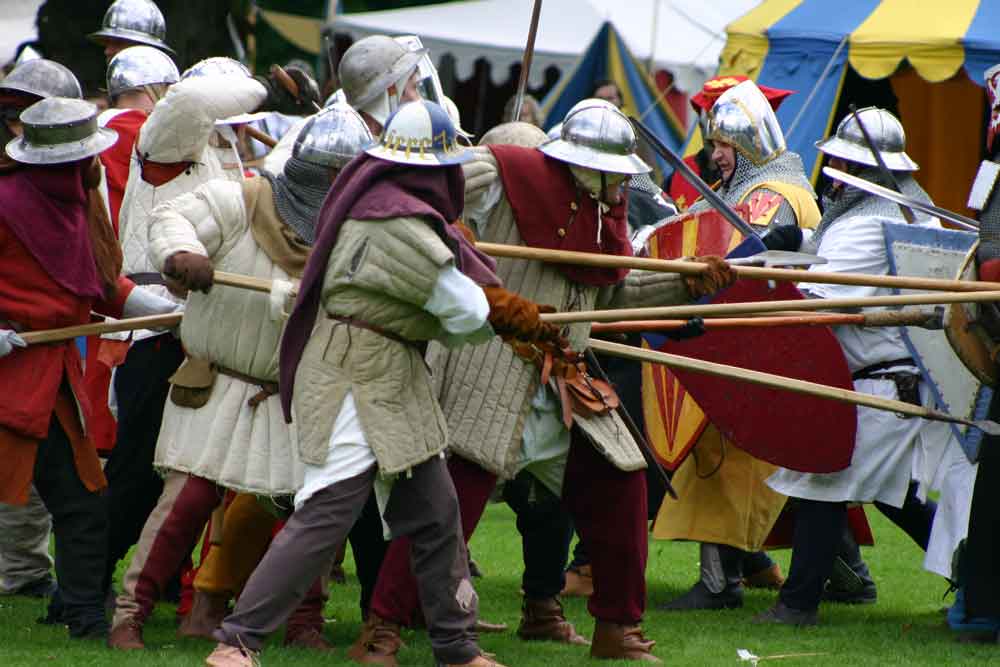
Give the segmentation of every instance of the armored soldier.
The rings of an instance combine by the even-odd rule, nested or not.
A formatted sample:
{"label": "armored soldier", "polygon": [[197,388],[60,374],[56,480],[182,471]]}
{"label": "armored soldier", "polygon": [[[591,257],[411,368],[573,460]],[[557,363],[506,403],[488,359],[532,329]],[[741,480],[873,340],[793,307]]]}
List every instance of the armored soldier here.
{"label": "armored soldier", "polygon": [[[727,446],[723,436],[711,425],[695,446],[698,456],[690,456],[678,469],[673,480],[679,499],[665,498],[653,533],[658,538],[700,541],[700,580],[684,595],[662,607],[675,612],[708,608],[729,608],[742,606],[743,577],[758,575],[765,582],[781,584],[777,566],[760,549],[785,504],[785,498],[766,487],[765,480],[776,468],[733,446]],[[805,177],[800,156],[786,149],[784,136],[768,100],[752,81],[743,81],[718,97],[709,114],[706,134],[723,180],[717,194],[732,207],[747,202],[754,216],[750,222],[758,227],[785,228],[796,232],[795,248],[801,238],[800,227],[815,227],[820,217],[811,185]],[[689,207],[692,213],[710,208],[708,202],[700,201]]]}
{"label": "armored soldier", "polygon": [[[947,427],[917,419],[907,419],[859,406],[856,442],[850,466],[838,473],[812,474],[780,469],[767,481],[773,490],[797,499],[792,560],[788,577],[781,589],[776,606],[755,618],[757,622],[816,625],[817,611],[845,529],[847,502],[872,502],[926,550],[936,505],[920,500],[936,471],[922,471],[915,461],[938,461],[949,440]],[[824,214],[812,241],[828,261],[821,270],[889,274],[889,264],[883,233],[883,224],[906,224],[897,205],[860,190],[839,184],[824,196]],[[906,195],[925,201],[930,200],[911,175],[918,165],[905,153],[905,135],[899,121],[886,110],[870,107],[848,116],[838,126],[835,135],[815,144],[828,157],[832,166],[889,187],[889,176],[881,172],[862,132],[858,118],[872,136],[874,144]],[[838,326],[833,329],[843,349],[857,391],[927,405],[931,399],[898,329]],[[798,288],[811,297],[874,296],[891,293],[885,288],[803,283]],[[922,477],[911,483],[912,476]]]}
{"label": "armored soldier", "polygon": [[380,135],[388,117],[403,103],[420,99],[420,95],[417,89],[417,69],[426,54],[426,49],[419,48],[412,51],[395,39],[382,35],[373,35],[357,41],[344,53],[338,68],[338,75],[347,103],[360,113],[375,136]]}
{"label": "armored soldier", "polygon": [[166,23],[162,13],[152,0],[115,0],[106,11],[102,21],[101,29],[89,35],[89,39],[104,47],[105,56],[109,61],[119,52],[133,45],[146,45],[154,47],[172,55],[176,53],[165,43],[166,31]]}

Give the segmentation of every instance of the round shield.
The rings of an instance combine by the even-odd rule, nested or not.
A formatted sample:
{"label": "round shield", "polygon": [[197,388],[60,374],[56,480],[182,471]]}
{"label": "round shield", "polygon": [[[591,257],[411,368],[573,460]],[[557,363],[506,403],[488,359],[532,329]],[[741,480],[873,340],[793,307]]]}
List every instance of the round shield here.
{"label": "round shield", "polygon": [[[993,387],[997,386],[997,370],[992,351],[996,346],[980,323],[980,305],[976,303],[958,303],[947,306],[945,313],[944,325],[946,336],[954,351],[971,373],[984,384]],[[956,277],[957,280],[975,281],[979,279],[975,260],[978,242],[970,248]]]}

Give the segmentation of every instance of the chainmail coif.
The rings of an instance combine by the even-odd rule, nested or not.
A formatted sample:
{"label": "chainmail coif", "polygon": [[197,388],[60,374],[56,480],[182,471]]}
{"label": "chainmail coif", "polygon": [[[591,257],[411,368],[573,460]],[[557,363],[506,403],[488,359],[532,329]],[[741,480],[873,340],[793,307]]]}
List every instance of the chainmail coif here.
{"label": "chainmail coif", "polygon": [[317,219],[321,207],[332,182],[327,167],[313,164],[292,156],[285,164],[282,173],[277,175],[265,171],[261,174],[271,183],[275,206],[282,220],[287,224],[306,242],[311,246],[315,241]]}

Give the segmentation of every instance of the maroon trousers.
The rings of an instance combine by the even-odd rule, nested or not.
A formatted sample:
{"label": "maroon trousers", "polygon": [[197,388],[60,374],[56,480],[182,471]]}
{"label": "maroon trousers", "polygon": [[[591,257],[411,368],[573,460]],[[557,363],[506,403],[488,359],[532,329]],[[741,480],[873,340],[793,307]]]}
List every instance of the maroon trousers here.
{"label": "maroon trousers", "polygon": [[[646,600],[645,573],[648,545],[646,480],[644,471],[623,472],[612,465],[579,430],[574,428],[571,435],[571,444],[563,485],[563,502],[572,516],[579,533],[591,549],[591,562],[595,592],[589,599],[588,610],[598,620],[622,624],[637,624],[642,618]],[[405,539],[395,539],[390,545],[382,565],[372,600],[371,611],[381,618],[406,625],[412,625],[415,613],[420,607],[416,584],[410,567],[409,542]],[[480,519],[497,480],[495,475],[460,457],[452,456],[448,465],[458,496],[464,537],[468,541]]]}

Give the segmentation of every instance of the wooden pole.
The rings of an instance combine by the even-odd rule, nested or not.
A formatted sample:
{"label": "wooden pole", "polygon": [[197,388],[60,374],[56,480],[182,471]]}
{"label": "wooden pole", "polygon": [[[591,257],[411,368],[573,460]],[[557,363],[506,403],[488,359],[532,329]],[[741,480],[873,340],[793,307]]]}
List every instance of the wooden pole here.
{"label": "wooden pole", "polygon": [[813,311],[918,305],[932,305],[958,303],[976,303],[1000,301],[1000,291],[982,292],[960,292],[956,293],[940,292],[924,294],[879,296],[874,297],[815,299],[696,305],[685,305],[647,308],[617,309],[552,313],[541,315],[541,320],[555,324],[567,324],[579,322],[612,322],[622,320],[636,320],[705,317],[717,317],[788,311]]}
{"label": "wooden pole", "polygon": [[[932,324],[940,318],[919,310],[905,311],[875,311],[867,313],[852,313],[787,315],[774,317],[714,318],[702,320],[706,330],[720,329],[787,326],[831,326],[836,325],[881,326],[921,326],[935,329]],[[676,330],[686,325],[690,320],[645,320],[593,323],[591,333],[621,333]]]}
{"label": "wooden pole", "polygon": [[221,285],[241,288],[261,292],[270,292],[272,285],[272,280],[234,273],[225,272],[216,270],[214,273],[214,283]]}
{"label": "wooden pole", "polygon": [[170,328],[178,325],[182,317],[182,312],[173,313],[87,324],[53,329],[25,332],[19,334],[22,339],[30,345],[65,341],[82,336],[100,335],[106,333],[154,328]]}
{"label": "wooden pole", "polygon": [[526,92],[533,56],[540,15],[542,0],[534,0],[532,13],[528,36],[522,59],[520,74],[515,96],[515,100],[512,111],[512,117],[505,121],[518,121]]}
{"label": "wooden pole", "polygon": [[834,400],[915,417],[973,426],[988,431],[995,430],[1000,431],[1000,425],[992,422],[974,422],[929,408],[904,402],[845,389],[773,374],[716,363],[668,353],[654,351],[590,338],[588,345],[596,351],[613,356],[658,364],[704,374],[733,379],[782,390]]}
{"label": "wooden pole", "polygon": [[[733,265],[732,269],[738,277],[751,279],[880,287],[917,290],[934,290],[955,292],[1000,291],[1000,283],[935,279],[910,277],[812,271]],[[708,265],[698,262],[608,255],[479,242],[475,245],[478,249],[494,257],[515,258],[605,268],[625,268],[677,273],[685,275],[696,275],[704,272]]]}
{"label": "wooden pole", "polygon": [[273,148],[278,144],[277,140],[264,132],[249,124],[245,124],[244,128],[248,136],[266,145],[271,148]]}

